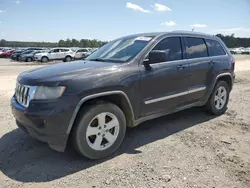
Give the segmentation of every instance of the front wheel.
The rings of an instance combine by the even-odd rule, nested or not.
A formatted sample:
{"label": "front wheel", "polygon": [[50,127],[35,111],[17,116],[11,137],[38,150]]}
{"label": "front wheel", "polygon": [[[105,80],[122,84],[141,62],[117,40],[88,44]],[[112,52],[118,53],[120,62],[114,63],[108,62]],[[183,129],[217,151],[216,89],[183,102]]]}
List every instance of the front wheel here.
{"label": "front wheel", "polygon": [[48,57],[42,57],[41,60],[42,63],[44,63],[48,62],[49,58],[48,60]]}
{"label": "front wheel", "polygon": [[26,62],[31,62],[33,60],[29,57],[27,57],[26,60]]}
{"label": "front wheel", "polygon": [[125,117],[121,109],[117,106],[111,103],[104,103],[102,104],[92,105],[88,107],[78,115],[82,118],[78,118],[77,122],[73,130],[73,142],[76,150],[82,155],[90,159],[100,159],[108,156],[117,150],[121,144],[125,135],[126,129],[126,122]]}
{"label": "front wheel", "polygon": [[213,114],[218,115],[225,113],[226,109],[227,111],[227,106],[229,99],[229,88],[228,84],[224,81],[218,81],[215,86],[211,95],[206,105],[208,111]]}

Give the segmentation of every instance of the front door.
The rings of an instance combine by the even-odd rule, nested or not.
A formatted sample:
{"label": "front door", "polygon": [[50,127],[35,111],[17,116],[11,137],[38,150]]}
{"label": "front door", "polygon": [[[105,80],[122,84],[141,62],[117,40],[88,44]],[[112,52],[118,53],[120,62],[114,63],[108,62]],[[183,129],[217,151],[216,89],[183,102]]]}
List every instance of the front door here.
{"label": "front door", "polygon": [[58,59],[58,54],[60,53],[60,49],[56,49],[52,50],[49,54],[49,59],[52,60]]}
{"label": "front door", "polygon": [[173,36],[162,39],[152,50],[157,50],[164,51],[167,55],[167,61],[153,64],[150,64],[152,70],[148,70],[141,64],[141,95],[143,99],[141,107],[141,116],[147,116],[152,114],[174,109],[184,105],[187,103],[187,98],[189,86],[189,65],[187,60],[183,58],[182,44],[180,36]]}

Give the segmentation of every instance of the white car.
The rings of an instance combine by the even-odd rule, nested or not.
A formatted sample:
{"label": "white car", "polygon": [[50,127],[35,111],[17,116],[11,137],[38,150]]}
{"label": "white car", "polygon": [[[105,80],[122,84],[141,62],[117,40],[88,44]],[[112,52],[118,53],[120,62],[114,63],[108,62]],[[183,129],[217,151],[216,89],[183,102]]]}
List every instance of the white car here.
{"label": "white car", "polygon": [[242,54],[244,50],[244,48],[242,47],[238,47],[240,48],[236,48],[233,50],[234,54]]}
{"label": "white car", "polygon": [[75,52],[69,48],[54,48],[50,50],[50,51],[42,53],[39,53],[35,55],[35,59],[36,61],[47,62],[53,60],[63,60],[64,62],[68,62],[74,59],[74,54]]}
{"label": "white car", "polygon": [[87,48],[80,48],[75,50],[74,58],[77,59],[82,59],[86,57],[90,54],[91,51]]}
{"label": "white car", "polygon": [[250,54],[250,48],[244,48],[242,54]]}

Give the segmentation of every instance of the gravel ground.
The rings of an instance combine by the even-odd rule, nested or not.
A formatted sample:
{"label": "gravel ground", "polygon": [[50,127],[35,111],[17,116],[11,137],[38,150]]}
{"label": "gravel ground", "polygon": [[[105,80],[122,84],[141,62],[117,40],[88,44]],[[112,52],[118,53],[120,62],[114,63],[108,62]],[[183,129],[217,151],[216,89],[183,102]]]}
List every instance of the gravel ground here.
{"label": "gravel ground", "polygon": [[36,187],[82,187],[86,188],[113,187],[168,187],[221,188],[250,188],[250,115],[249,111],[250,103],[250,59],[241,57],[236,57],[237,77],[235,85],[230,98],[229,107],[225,115],[217,117],[208,115],[199,108],[194,108],[144,123],[135,128],[128,130],[122,147],[112,156],[104,160],[92,161],[82,158],[69,147],[65,153],[58,153],[49,148],[47,144],[42,143],[31,138],[17,128],[10,109],[10,98],[13,93],[17,74],[25,70],[43,65],[23,64],[0,59],[0,131],[0,187]]}

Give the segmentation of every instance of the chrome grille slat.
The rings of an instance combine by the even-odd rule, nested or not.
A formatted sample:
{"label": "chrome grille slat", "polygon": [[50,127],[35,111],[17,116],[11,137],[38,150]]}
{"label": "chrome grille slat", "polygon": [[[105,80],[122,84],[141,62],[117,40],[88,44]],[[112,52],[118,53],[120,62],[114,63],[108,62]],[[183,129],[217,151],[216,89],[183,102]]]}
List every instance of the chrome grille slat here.
{"label": "chrome grille slat", "polygon": [[29,93],[30,89],[29,86],[22,85],[18,83],[16,84],[15,97],[16,99],[19,104],[25,107],[28,107],[29,103]]}

